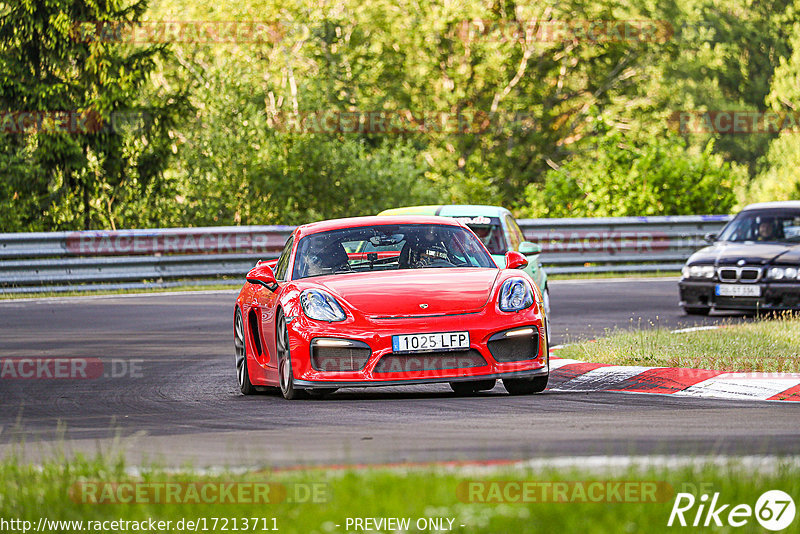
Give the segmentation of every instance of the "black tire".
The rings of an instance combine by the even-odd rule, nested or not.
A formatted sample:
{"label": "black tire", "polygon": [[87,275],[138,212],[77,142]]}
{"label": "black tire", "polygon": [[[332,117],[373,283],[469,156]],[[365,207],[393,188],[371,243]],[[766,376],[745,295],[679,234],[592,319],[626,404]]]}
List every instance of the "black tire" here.
{"label": "black tire", "polygon": [[294,385],[288,334],[284,313],[280,311],[278,316],[276,328],[276,341],[278,356],[278,365],[279,383],[282,396],[287,400],[294,400],[303,397],[304,390],[296,389]]}
{"label": "black tire", "polygon": [[512,379],[503,379],[503,384],[510,395],[526,395],[539,393],[545,390],[549,379],[549,375],[530,378]]}
{"label": "black tire", "polygon": [[494,388],[496,384],[496,379],[488,379],[486,380],[468,381],[450,382],[449,384],[454,393],[458,395],[470,395],[480,391],[490,390]]}
{"label": "black tire", "polygon": [[244,395],[253,395],[257,392],[250,380],[249,375],[246,356],[245,333],[241,311],[237,306],[234,318],[234,336],[235,364],[237,379],[241,393]]}
{"label": "black tire", "polygon": [[688,315],[708,316],[710,312],[710,307],[692,307],[684,306],[683,308],[684,312]]}

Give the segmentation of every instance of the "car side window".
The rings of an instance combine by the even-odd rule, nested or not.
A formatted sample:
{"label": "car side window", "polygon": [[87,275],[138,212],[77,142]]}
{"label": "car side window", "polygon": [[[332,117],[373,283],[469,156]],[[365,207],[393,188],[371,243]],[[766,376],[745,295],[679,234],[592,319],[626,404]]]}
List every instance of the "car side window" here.
{"label": "car side window", "polygon": [[289,258],[291,254],[293,243],[293,235],[288,238],[288,239],[280,256],[274,270],[276,280],[284,281],[286,279],[286,275],[289,263]]}

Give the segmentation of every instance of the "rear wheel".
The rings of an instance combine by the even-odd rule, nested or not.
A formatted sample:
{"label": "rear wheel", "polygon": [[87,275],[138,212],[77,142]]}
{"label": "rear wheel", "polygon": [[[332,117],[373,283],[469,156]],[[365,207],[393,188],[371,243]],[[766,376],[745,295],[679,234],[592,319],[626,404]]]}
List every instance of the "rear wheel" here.
{"label": "rear wheel", "polygon": [[525,395],[539,393],[545,390],[548,382],[549,375],[530,378],[514,379],[503,379],[503,384],[510,395]]}
{"label": "rear wheel", "polygon": [[542,294],[543,298],[543,306],[546,314],[549,316],[550,312],[550,300],[549,289],[545,288]]}
{"label": "rear wheel", "polygon": [[234,336],[235,362],[237,378],[241,393],[245,395],[251,395],[256,393],[256,390],[250,381],[247,365],[246,351],[244,330],[242,314],[238,307],[235,312],[234,323]]}
{"label": "rear wheel", "polygon": [[684,306],[683,308],[684,312],[688,315],[698,315],[705,316],[709,315],[710,311],[710,307],[694,307]]}
{"label": "rear wheel", "polygon": [[489,379],[487,380],[452,382],[449,383],[452,390],[458,395],[470,395],[480,391],[490,390],[494,388],[496,384],[496,379]]}
{"label": "rear wheel", "polygon": [[279,379],[281,392],[284,398],[288,400],[298,399],[302,396],[303,390],[297,389],[294,386],[288,331],[284,314],[279,312],[277,323],[276,339],[277,343]]}

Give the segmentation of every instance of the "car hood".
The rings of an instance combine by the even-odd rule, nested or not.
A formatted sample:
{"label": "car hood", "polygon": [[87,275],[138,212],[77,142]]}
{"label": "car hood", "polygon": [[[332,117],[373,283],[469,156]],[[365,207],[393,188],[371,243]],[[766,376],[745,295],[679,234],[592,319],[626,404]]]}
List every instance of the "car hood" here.
{"label": "car hood", "polygon": [[487,304],[500,271],[496,269],[472,268],[431,268],[423,269],[344,274],[320,277],[315,281],[317,285],[365,315],[377,317],[413,316],[470,313],[479,311]]}
{"label": "car hood", "polygon": [[721,242],[699,250],[689,258],[689,263],[713,263],[717,265],[732,265],[743,259],[747,264],[763,265],[779,261],[789,263],[800,262],[800,244],[756,243],[737,243]]}

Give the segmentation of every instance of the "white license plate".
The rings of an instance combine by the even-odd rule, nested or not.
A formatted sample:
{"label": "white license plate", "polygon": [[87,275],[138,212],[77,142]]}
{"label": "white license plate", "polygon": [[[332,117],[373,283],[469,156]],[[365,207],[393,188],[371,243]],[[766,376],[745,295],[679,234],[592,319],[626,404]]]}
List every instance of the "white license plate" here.
{"label": "white license plate", "polygon": [[469,336],[469,332],[465,331],[453,332],[398,335],[392,336],[392,344],[393,352],[426,352],[448,350],[458,350],[469,349],[470,345]]}
{"label": "white license plate", "polygon": [[726,284],[718,284],[715,292],[717,296],[744,297],[761,297],[761,287],[756,285]]}

